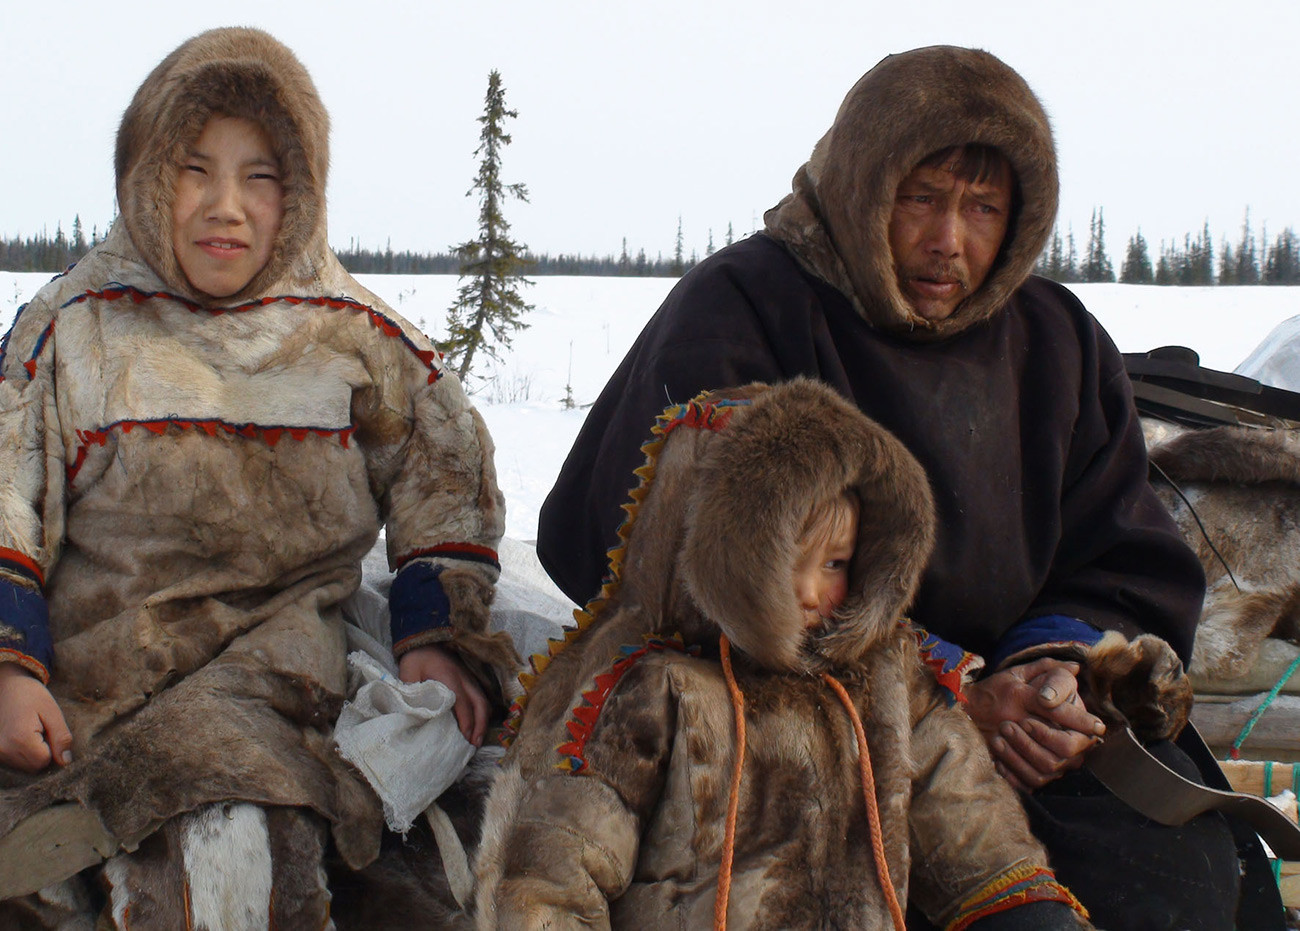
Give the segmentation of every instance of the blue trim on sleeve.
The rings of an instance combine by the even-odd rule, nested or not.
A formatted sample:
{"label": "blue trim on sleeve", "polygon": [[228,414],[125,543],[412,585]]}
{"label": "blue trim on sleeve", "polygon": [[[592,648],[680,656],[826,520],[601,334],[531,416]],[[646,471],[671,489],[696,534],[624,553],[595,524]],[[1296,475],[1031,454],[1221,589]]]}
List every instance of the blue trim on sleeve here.
{"label": "blue trim on sleeve", "polygon": [[1022,652],[1048,644],[1082,644],[1090,646],[1101,640],[1102,632],[1084,621],[1069,616],[1053,614],[1024,620],[1003,635],[991,657],[989,665],[994,669],[1000,669],[1007,660]]}
{"label": "blue trim on sleeve", "polygon": [[389,599],[390,622],[393,642],[395,647],[405,640],[432,630],[451,627],[451,609],[449,600],[440,580],[443,567],[426,561],[409,562],[397,574],[392,584]]}
{"label": "blue trim on sleeve", "polygon": [[17,636],[7,636],[0,632],[0,649],[15,651],[34,660],[47,670],[51,667],[53,656],[52,638],[50,633],[47,602],[40,592],[0,577],[0,625],[13,631]]}

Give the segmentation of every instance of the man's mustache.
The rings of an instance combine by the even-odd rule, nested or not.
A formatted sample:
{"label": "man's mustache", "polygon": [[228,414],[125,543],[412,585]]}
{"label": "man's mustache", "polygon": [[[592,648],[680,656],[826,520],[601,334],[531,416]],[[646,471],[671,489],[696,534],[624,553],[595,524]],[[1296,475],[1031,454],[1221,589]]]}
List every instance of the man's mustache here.
{"label": "man's mustache", "polygon": [[957,263],[942,261],[937,261],[919,266],[902,266],[899,270],[899,276],[901,280],[921,279],[942,282],[956,282],[964,292],[970,292],[970,285],[969,276],[965,268]]}

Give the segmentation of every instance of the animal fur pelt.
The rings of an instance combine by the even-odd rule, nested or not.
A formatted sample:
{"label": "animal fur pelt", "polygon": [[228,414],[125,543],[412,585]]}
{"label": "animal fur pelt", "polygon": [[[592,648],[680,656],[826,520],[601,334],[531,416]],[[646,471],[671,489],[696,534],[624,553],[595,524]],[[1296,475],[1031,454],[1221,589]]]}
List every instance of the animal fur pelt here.
{"label": "animal fur pelt", "polygon": [[[444,855],[426,818],[419,818],[405,836],[386,831],[378,858],[363,870],[354,870],[336,856],[329,863],[330,888],[334,895],[331,914],[339,931],[375,931],[381,929],[429,928],[450,931],[473,928],[473,921],[464,905],[457,900],[444,865]],[[478,847],[486,798],[500,770],[502,748],[496,746],[480,749],[462,776],[436,802],[448,816],[465,854],[472,860]]]}
{"label": "animal fur pelt", "polygon": [[[1243,676],[1253,667],[1265,637],[1300,640],[1300,503],[1300,436],[1291,431],[1228,426],[1202,430],[1187,430],[1149,441],[1155,488],[1200,559],[1207,578],[1207,592],[1190,668],[1200,677],[1221,682]],[[1156,431],[1148,430],[1148,438],[1160,436]]]}

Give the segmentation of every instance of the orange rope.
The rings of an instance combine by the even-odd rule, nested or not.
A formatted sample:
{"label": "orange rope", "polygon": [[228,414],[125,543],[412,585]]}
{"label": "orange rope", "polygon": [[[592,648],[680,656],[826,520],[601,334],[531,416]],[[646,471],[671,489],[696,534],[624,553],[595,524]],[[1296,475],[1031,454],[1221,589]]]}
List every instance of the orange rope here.
{"label": "orange rope", "polygon": [[730,657],[730,642],[724,633],[720,638],[721,663],[732,704],[737,737],[736,753],[731,782],[721,862],[719,867],[718,882],[714,912],[714,926],[717,931],[725,931],[727,924],[727,912],[734,855],[736,822],[738,813],[739,794],[746,743],[746,734],[744,712],[744,697],[735,679]]}
{"label": "orange rope", "polygon": [[859,750],[859,766],[877,875],[896,930],[905,931],[905,920],[888,872],[873,775],[864,728],[850,696],[840,682],[828,673],[823,673],[822,678],[836,693],[851,719]]}

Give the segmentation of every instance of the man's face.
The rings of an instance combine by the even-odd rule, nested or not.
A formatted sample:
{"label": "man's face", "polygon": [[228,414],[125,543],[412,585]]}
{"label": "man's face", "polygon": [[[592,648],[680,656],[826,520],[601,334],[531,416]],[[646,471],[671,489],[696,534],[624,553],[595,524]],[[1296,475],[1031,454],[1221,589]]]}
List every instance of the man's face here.
{"label": "man's face", "polygon": [[198,290],[214,297],[227,297],[243,289],[268,262],[283,218],[282,195],[279,166],[267,136],[260,126],[245,119],[216,116],[209,120],[188,156],[179,167],[173,204],[172,243],[176,258],[187,279]]}
{"label": "man's face", "polygon": [[1010,166],[1000,162],[984,181],[973,182],[962,180],[947,166],[918,166],[899,184],[889,226],[889,242],[901,292],[919,316],[933,322],[944,320],[955,311],[962,300],[981,286],[994,263],[1006,233],[1010,217],[1013,182]]}

